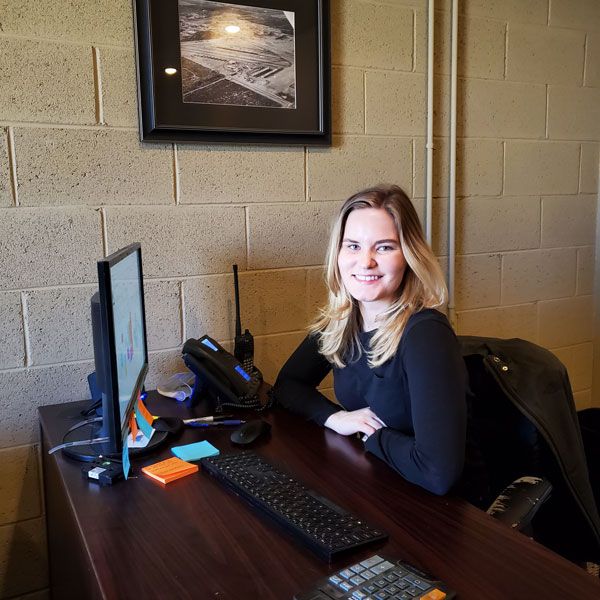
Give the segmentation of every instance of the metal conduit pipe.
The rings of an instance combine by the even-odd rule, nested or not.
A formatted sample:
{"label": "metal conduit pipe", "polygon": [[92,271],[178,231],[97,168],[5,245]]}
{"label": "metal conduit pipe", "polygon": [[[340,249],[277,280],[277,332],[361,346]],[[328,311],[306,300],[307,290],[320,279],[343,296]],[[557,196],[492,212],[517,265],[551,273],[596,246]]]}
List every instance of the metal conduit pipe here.
{"label": "metal conduit pipe", "polygon": [[458,21],[458,8],[459,0],[452,0],[452,31],[451,38],[452,42],[451,59],[451,83],[450,106],[450,137],[449,160],[449,195],[448,218],[448,290],[449,294],[448,303],[448,318],[453,327],[456,328],[455,300],[455,293],[456,249],[455,245],[456,233],[456,137],[457,105],[457,73]]}
{"label": "metal conduit pipe", "polygon": [[426,160],[426,213],[425,217],[426,227],[426,238],[429,245],[432,245],[432,229],[433,211],[432,207],[433,185],[433,154],[434,150],[433,139],[433,122],[434,102],[433,98],[434,88],[434,34],[435,12],[435,0],[428,0],[428,25],[427,34],[428,42],[427,75],[427,121]]}

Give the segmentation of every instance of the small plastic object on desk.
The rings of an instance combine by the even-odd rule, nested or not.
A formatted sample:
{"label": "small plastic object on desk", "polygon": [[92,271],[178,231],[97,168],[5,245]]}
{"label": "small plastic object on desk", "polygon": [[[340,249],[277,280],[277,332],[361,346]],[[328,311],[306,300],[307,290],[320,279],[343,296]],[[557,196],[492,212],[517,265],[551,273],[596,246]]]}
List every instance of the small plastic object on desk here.
{"label": "small plastic object on desk", "polygon": [[220,451],[207,441],[203,441],[171,448],[171,452],[177,457],[186,461],[195,461],[207,457],[219,455]]}
{"label": "small plastic object on desk", "polygon": [[124,478],[124,476],[122,463],[103,458],[99,458],[82,467],[82,474],[84,478],[95,482],[102,486],[112,485],[114,483]]}

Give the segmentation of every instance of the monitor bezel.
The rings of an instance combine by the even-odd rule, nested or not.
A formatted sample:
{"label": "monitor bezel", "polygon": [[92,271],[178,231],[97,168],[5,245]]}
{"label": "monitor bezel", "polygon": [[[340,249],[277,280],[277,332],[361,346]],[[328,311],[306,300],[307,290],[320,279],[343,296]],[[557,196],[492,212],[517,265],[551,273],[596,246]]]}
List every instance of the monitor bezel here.
{"label": "monitor bezel", "polygon": [[[148,351],[141,246],[139,242],[127,246],[98,261],[98,274],[100,306],[103,335],[103,351],[105,363],[108,367],[105,374],[107,402],[103,404],[103,426],[110,440],[111,451],[117,453],[123,450],[123,436],[136,401],[142,390],[148,370]],[[123,423],[120,414],[119,395],[117,371],[117,364],[112,297],[112,282],[111,269],[133,253],[137,254],[142,315],[142,321],[144,345],[144,363],[138,375],[134,389],[124,414]]]}

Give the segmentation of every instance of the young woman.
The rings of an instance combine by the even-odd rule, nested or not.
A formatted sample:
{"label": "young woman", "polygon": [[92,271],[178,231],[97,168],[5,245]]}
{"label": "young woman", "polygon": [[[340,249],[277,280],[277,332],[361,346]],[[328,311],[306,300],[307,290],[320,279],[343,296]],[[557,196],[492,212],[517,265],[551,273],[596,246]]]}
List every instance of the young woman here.
{"label": "young woman", "polygon": [[[424,239],[416,211],[405,193],[397,186],[369,188],[356,194],[343,204],[332,230],[327,256],[326,277],[328,301],[307,337],[284,365],[275,384],[276,396],[283,406],[343,435],[361,434],[367,450],[382,459],[408,480],[440,495],[445,494],[460,478],[464,464],[466,429],[466,371],[455,334],[445,316],[434,309],[445,304],[447,296],[443,275],[434,255]],[[333,368],[335,394],[341,406],[331,402],[315,388]]]}

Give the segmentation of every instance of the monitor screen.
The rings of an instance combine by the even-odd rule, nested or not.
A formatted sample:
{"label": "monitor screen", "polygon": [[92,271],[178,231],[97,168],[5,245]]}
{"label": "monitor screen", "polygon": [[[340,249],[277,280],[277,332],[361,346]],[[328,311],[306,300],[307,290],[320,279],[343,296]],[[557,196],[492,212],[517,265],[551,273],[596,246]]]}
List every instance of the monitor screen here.
{"label": "monitor screen", "polygon": [[146,364],[147,351],[144,328],[144,314],[141,281],[140,262],[136,251],[110,266],[110,277],[112,308],[112,325],[114,337],[114,350],[116,361],[116,373],[120,422],[122,427],[137,395],[140,376]]}
{"label": "monitor screen", "polygon": [[[141,251],[140,243],[136,243],[122,249],[99,261],[98,266],[99,285],[100,329],[94,336],[100,339],[100,361],[96,358],[97,372],[101,373],[102,406],[103,430],[110,439],[111,453],[119,452],[122,447],[123,434],[127,429],[130,416],[135,407],[135,403],[142,390],[148,367]],[[102,363],[100,370],[97,362]]]}

